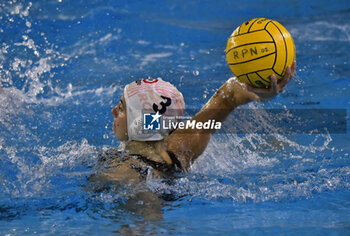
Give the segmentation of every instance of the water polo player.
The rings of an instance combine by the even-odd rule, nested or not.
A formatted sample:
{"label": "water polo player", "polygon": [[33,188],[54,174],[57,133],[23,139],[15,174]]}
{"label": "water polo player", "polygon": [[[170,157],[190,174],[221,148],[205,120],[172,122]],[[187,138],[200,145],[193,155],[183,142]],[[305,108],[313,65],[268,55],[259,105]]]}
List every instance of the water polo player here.
{"label": "water polo player", "polygon": [[[148,109],[155,113],[161,115],[179,116],[183,115],[185,106],[182,94],[171,84],[159,78],[157,79],[141,79],[126,86],[120,102],[112,111],[114,117],[113,128],[116,137],[121,141],[123,148],[118,150],[118,153],[109,152],[103,154],[103,159],[110,163],[104,175],[112,179],[124,182],[132,181],[136,182],[152,173],[155,176],[163,176],[177,170],[182,170],[186,171],[205,149],[209,141],[211,134],[216,131],[213,129],[208,132],[203,132],[195,127],[191,127],[186,129],[175,130],[169,134],[169,130],[163,130],[148,132],[144,132],[142,124],[143,118],[143,112]],[[241,105],[254,101],[265,101],[275,96],[281,92],[294,75],[296,65],[295,61],[290,69],[289,65],[284,76],[279,82],[273,74],[271,77],[271,84],[270,88],[254,88],[248,85],[241,83],[234,78],[230,79],[224,83],[210,99],[207,103],[190,121],[203,122],[210,120],[223,122],[232,110]]]}
{"label": "water polo player", "polygon": [[[121,144],[119,148],[112,148],[100,155],[99,163],[99,173],[91,176],[90,180],[100,182],[101,189],[105,188],[106,184],[113,185],[114,190],[120,191],[119,187],[128,188],[123,193],[127,200],[125,206],[130,210],[138,212],[144,216],[161,217],[161,208],[158,196],[148,189],[146,182],[147,177],[166,179],[173,176],[174,172],[181,171],[186,171],[205,149],[209,141],[211,134],[215,132],[215,128],[205,132],[201,129],[194,127],[172,130],[164,130],[146,132],[143,128],[143,115],[145,111],[153,112],[153,119],[166,116],[175,118],[184,114],[185,104],[182,94],[173,85],[159,78],[157,79],[141,79],[126,85],[120,103],[111,111],[114,117],[113,128],[116,138],[120,140]],[[272,98],[281,92],[294,75],[296,65],[294,61],[292,67],[288,66],[284,77],[277,82],[276,76],[272,75],[270,88],[254,88],[240,82],[235,78],[231,78],[223,84],[197,114],[190,120],[204,123],[210,120],[223,122],[232,110],[239,106],[254,101],[265,101]],[[148,203],[139,205],[140,200]]]}

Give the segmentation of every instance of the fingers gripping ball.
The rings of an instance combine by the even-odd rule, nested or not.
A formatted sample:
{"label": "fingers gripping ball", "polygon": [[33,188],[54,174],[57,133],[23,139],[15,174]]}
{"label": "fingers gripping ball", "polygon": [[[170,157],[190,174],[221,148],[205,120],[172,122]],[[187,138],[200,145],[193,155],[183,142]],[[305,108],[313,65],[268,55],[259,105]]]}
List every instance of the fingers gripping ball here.
{"label": "fingers gripping ball", "polygon": [[291,66],[295,58],[295,48],[293,40],[289,33],[281,24],[276,21],[264,18],[256,18],[242,24],[233,32],[228,40],[226,50],[225,49],[227,62],[234,75],[241,81],[249,84],[255,87],[270,87],[270,75],[275,74],[278,79],[282,79],[286,71],[287,66]]}

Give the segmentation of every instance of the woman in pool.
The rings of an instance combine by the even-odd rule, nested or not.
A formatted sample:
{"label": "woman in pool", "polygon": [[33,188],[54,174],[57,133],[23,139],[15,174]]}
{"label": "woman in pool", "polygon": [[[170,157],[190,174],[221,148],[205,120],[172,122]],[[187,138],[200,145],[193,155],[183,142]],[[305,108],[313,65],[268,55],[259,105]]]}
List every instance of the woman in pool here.
{"label": "woman in pool", "polygon": [[[172,84],[159,79],[141,79],[126,86],[120,102],[112,111],[114,117],[113,128],[116,138],[120,140],[122,148],[109,150],[101,155],[100,162],[102,166],[98,181],[111,182],[119,186],[127,186],[128,192],[133,199],[143,199],[143,201],[152,202],[146,211],[160,211],[154,202],[158,201],[157,196],[148,190],[145,184],[147,177],[158,178],[170,177],[175,171],[186,171],[205,149],[215,128],[206,132],[195,127],[189,127],[185,129],[178,129],[171,132],[164,130],[145,132],[142,126],[143,114],[145,110],[153,113],[149,124],[158,119],[160,115],[174,117],[183,115],[185,106],[182,94]],[[210,120],[223,122],[232,110],[239,106],[254,101],[265,101],[274,97],[283,91],[285,87],[294,75],[296,65],[295,61],[291,67],[287,67],[285,75],[278,83],[275,74],[271,76],[271,88],[254,88],[246,84],[241,83],[232,77],[222,85],[206,104],[191,120],[204,123]],[[141,206],[129,205],[136,210]]]}

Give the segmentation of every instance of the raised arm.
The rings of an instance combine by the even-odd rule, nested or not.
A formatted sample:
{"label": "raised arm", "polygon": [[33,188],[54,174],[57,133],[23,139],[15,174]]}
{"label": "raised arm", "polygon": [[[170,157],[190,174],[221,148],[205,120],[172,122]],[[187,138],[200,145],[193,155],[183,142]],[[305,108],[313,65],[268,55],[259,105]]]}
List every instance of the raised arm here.
{"label": "raised arm", "polygon": [[[245,104],[253,100],[259,100],[259,97],[254,93],[248,91],[243,84],[239,83],[235,78],[231,78],[223,84],[203,107],[190,121],[203,122],[203,123],[209,120],[213,120],[223,122],[233,109],[240,105]],[[187,169],[193,162],[205,149],[209,141],[211,134],[215,132],[215,130],[206,130],[194,128],[180,129],[177,130],[167,137],[165,141],[167,146],[167,150],[175,154],[184,169]]]}
{"label": "raised arm", "polygon": [[[191,120],[191,121],[195,120],[197,122],[205,122],[209,120],[213,120],[223,122],[230,113],[237,107],[253,101],[265,101],[272,98],[282,91],[286,85],[291,79],[293,77],[296,65],[294,61],[292,68],[288,67],[287,68],[285,76],[277,83],[275,75],[271,76],[271,87],[267,89],[259,89],[251,87],[241,83],[235,78],[231,78],[223,84],[203,107]],[[194,127],[183,130],[177,130],[175,131],[165,139],[166,148],[178,158],[183,168],[187,169],[194,161],[205,149],[209,141],[211,134],[215,132],[215,129],[207,131]]]}

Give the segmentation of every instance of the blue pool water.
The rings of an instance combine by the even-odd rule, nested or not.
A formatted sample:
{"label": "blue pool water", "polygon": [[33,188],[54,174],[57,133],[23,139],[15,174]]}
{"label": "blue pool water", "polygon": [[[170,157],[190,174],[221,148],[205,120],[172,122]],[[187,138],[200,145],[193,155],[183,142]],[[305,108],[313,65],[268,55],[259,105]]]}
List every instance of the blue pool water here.
{"label": "blue pool water", "polygon": [[[245,134],[221,133],[213,136],[206,151],[194,164],[189,172],[180,176],[168,185],[150,178],[146,183],[153,192],[171,192],[174,199],[162,202],[162,220],[147,220],[120,206],[120,196],[113,192],[95,193],[89,189],[87,177],[93,173],[98,154],[107,149],[119,145],[112,132],[112,117],[110,111],[119,101],[124,85],[142,77],[161,77],[175,84],[184,95],[187,109],[200,109],[219,86],[232,75],[225,61],[224,51],[227,38],[236,27],[246,20],[257,17],[273,18],[283,24],[292,34],[296,46],[297,68],[296,75],[282,94],[267,103],[252,103],[243,108],[314,109],[345,109],[349,115],[350,101],[350,3],[346,0],[333,1],[315,0],[262,1],[254,0],[235,2],[226,0],[208,1],[180,0],[176,1],[94,0],[88,1],[48,0],[26,1],[0,1],[0,82],[3,88],[0,94],[0,235],[65,234],[79,235],[94,234],[183,234],[187,235],[216,234],[296,234],[350,234],[350,141],[349,128],[341,134],[323,132],[314,134]],[[262,117],[261,123],[274,129],[272,119]]]}

